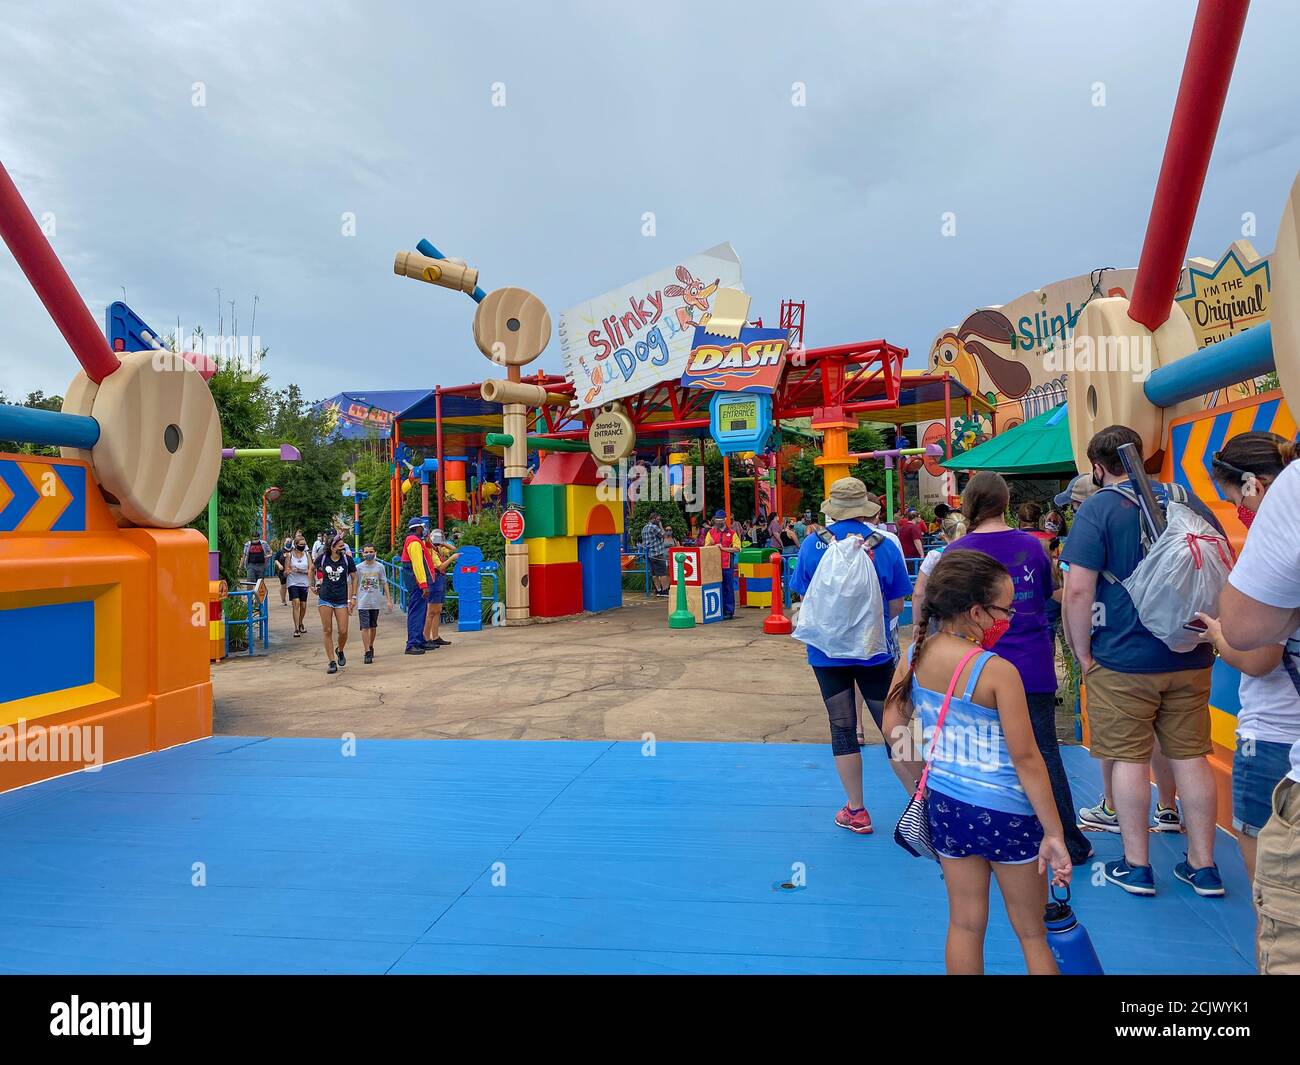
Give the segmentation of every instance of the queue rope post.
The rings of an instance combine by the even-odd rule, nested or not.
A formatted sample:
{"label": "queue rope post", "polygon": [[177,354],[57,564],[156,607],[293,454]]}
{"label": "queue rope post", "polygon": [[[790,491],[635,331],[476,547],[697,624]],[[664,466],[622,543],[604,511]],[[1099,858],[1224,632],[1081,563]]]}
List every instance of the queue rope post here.
{"label": "queue rope post", "polygon": [[669,629],[684,629],[694,627],[696,622],[694,615],[687,607],[687,602],[685,578],[685,554],[678,554],[676,577],[677,591],[676,606],[669,618]]}
{"label": "queue rope post", "polygon": [[783,558],[780,554],[773,552],[770,557],[772,572],[771,608],[769,616],[764,620],[763,629],[766,634],[781,635],[791,635],[793,630],[792,621],[782,613],[783,600],[782,585]]}

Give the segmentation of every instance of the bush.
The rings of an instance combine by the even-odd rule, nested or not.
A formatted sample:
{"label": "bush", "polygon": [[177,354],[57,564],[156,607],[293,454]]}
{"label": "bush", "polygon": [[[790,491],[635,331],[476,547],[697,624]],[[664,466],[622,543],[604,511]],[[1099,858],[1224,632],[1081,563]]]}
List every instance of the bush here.
{"label": "bush", "polygon": [[452,522],[448,529],[450,537],[458,547],[475,546],[482,550],[485,560],[495,561],[503,573],[505,566],[505,541],[500,531],[498,515],[493,510],[483,514],[478,524],[470,524],[466,522]]}

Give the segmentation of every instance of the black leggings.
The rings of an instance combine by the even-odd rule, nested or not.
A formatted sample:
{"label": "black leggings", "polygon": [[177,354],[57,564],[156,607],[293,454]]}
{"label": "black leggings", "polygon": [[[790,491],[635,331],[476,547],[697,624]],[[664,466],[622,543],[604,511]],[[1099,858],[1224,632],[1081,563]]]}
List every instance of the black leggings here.
{"label": "black leggings", "polygon": [[859,753],[860,748],[856,736],[856,702],[853,691],[855,684],[875,724],[882,731],[883,709],[895,668],[892,660],[875,666],[812,666],[829,716],[832,751],[835,756]]}

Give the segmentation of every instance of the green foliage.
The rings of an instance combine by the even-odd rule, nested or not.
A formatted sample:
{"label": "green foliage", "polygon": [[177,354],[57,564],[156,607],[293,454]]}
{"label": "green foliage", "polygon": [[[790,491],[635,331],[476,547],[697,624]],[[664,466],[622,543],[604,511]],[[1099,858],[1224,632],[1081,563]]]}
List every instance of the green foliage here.
{"label": "green foliage", "polygon": [[345,472],[358,456],[353,452],[360,447],[356,442],[327,440],[334,427],[334,419],[328,412],[312,410],[310,402],[303,397],[296,384],[272,394],[265,447],[288,443],[297,447],[302,457],[300,462],[287,464],[275,462],[265,484],[275,484],[282,488],[282,497],[270,507],[277,531],[286,534],[301,529],[310,544],[321,529],[340,527],[351,529],[352,503],[342,495]]}
{"label": "green foliage", "polygon": [[634,504],[627,520],[628,541],[634,549],[639,547],[642,528],[652,513],[658,513],[666,526],[671,527],[678,541],[683,542],[688,535],[689,525],[683,504],[675,501],[660,501],[640,500]]}
{"label": "green foliage", "polygon": [[[251,537],[255,528],[260,532],[261,491],[271,483],[267,471],[278,464],[266,459],[222,461],[217,488],[218,506],[218,550],[221,556],[221,576],[235,586],[244,577],[240,567],[243,543]],[[246,375],[233,364],[219,370],[208,383],[222,423],[222,446],[240,448],[265,446],[260,431],[268,418],[269,404],[265,376]],[[190,525],[207,535],[208,514],[206,508]]]}
{"label": "green foliage", "polygon": [[[59,451],[58,447],[22,443],[0,440],[0,453],[47,456],[58,457]],[[24,401],[14,405],[53,411],[61,411],[64,400],[59,396],[47,396],[40,390],[29,393]],[[0,391],[0,403],[12,402]]]}
{"label": "green foliage", "polygon": [[449,524],[448,532],[457,547],[476,546],[482,550],[485,560],[497,562],[503,573],[505,565],[505,541],[500,531],[498,512],[488,511],[483,514],[478,524],[454,521]]}

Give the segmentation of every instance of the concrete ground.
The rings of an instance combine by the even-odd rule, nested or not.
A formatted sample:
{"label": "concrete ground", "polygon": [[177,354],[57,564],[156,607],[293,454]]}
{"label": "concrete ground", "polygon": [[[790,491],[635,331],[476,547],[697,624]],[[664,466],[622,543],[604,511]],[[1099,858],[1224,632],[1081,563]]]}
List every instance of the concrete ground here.
{"label": "concrete ground", "polygon": [[761,631],[767,609],[738,609],[737,620],[670,631],[665,601],[628,594],[623,609],[566,621],[461,633],[449,625],[443,635],[453,644],[418,657],[404,655],[405,617],[399,612],[381,615],[374,665],[365,665],[354,617],[346,651],[349,664],[336,675],[327,675],[316,605],[309,602],[306,636],[292,638],[289,608],[279,604],[277,587],[271,602],[271,646],[264,656],[233,656],[213,668],[216,734],[334,738],[348,731],[360,737],[418,738],[640,740],[647,732],[664,741],[827,742],[825,711],[801,644],[788,637],[768,636]]}

